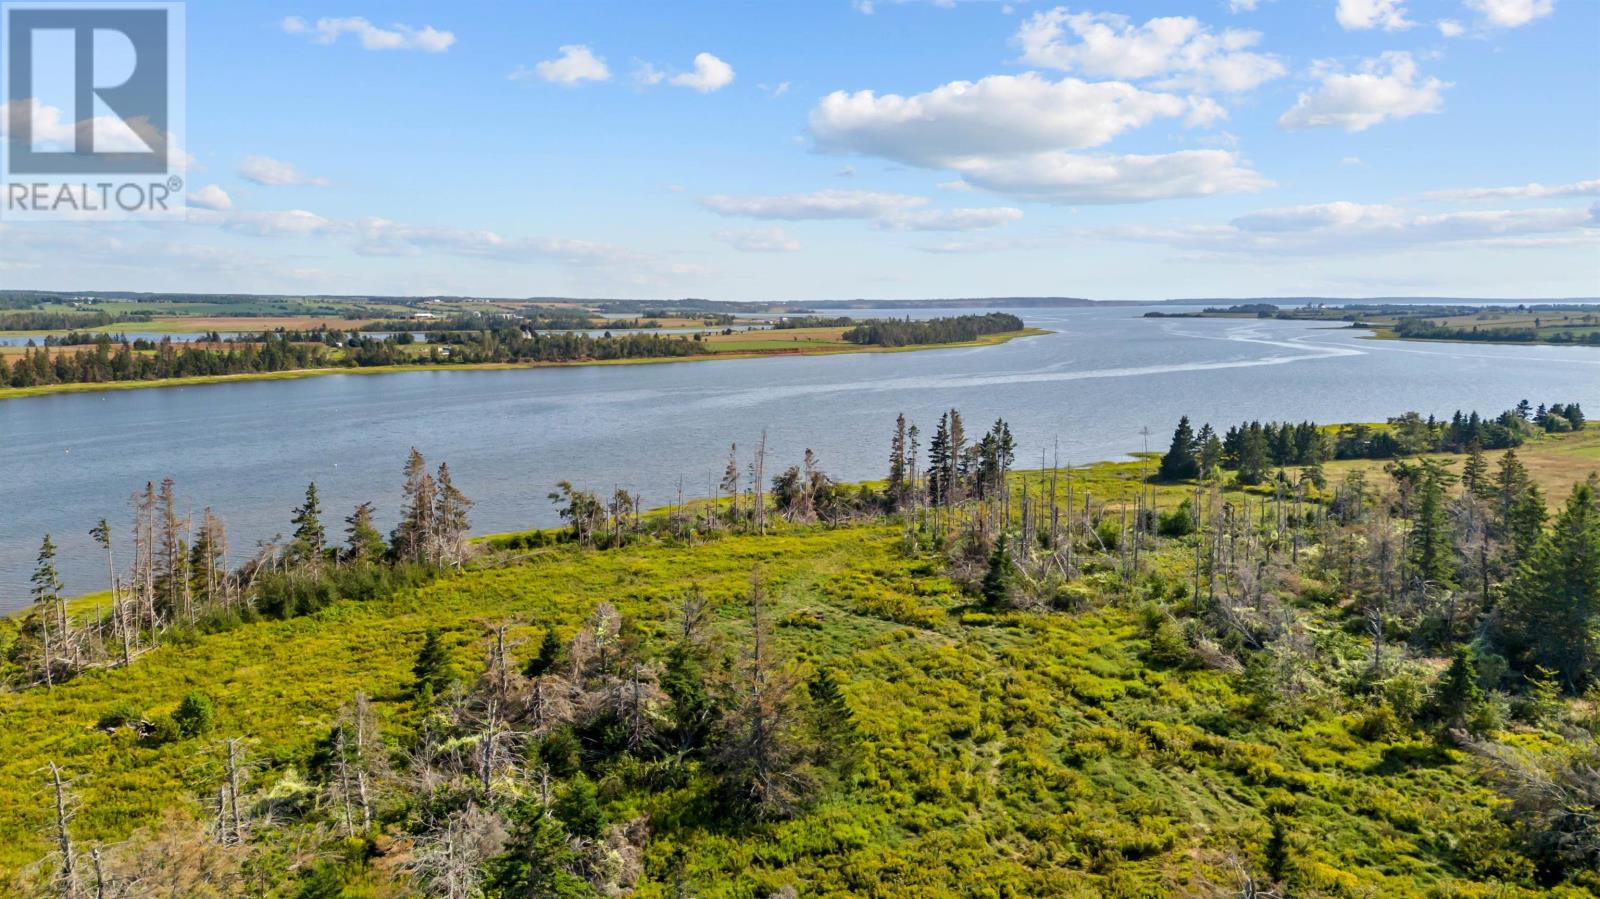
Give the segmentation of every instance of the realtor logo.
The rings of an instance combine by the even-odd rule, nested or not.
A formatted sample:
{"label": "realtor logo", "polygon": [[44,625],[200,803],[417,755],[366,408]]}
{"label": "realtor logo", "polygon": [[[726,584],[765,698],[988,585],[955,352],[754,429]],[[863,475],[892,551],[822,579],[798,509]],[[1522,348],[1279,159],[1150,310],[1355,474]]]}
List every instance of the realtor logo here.
{"label": "realtor logo", "polygon": [[183,175],[183,5],[179,3],[116,4],[12,2],[0,4],[0,77],[4,104],[0,127],[0,221],[79,220],[182,217],[185,209]]}

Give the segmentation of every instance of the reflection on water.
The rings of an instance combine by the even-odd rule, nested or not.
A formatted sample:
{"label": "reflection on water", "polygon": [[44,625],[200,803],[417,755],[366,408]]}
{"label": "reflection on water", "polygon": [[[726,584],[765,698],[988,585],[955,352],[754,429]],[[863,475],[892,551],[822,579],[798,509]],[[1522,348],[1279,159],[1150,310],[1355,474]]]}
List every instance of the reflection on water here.
{"label": "reflection on water", "polygon": [[[1143,308],[1114,308],[1016,311],[1029,323],[1058,332],[993,347],[895,353],[528,370],[416,372],[49,396],[0,402],[0,497],[0,609],[22,605],[39,537],[51,531],[70,592],[101,589],[104,575],[87,531],[104,514],[125,535],[129,495],[148,481],[171,476],[195,517],[207,504],[228,520],[234,556],[252,554],[257,542],[286,532],[307,480],[316,479],[330,522],[364,499],[376,501],[385,524],[396,509],[404,454],[413,444],[433,461],[448,460],[457,482],[475,501],[474,530],[488,532],[556,523],[545,496],[559,478],[603,492],[621,485],[660,505],[677,494],[708,495],[722,472],[730,442],[748,449],[766,428],[774,472],[812,448],[829,474],[848,480],[882,476],[894,416],[902,411],[929,433],[942,409],[960,407],[975,431],[1004,416],[1019,441],[1019,464],[1033,465],[1058,439],[1063,458],[1078,462],[1115,457],[1139,448],[1144,426],[1160,446],[1181,414],[1224,427],[1241,419],[1379,420],[1409,409],[1446,416],[1458,408],[1497,412],[1520,401],[1580,401],[1600,409],[1600,349],[1360,340],[1361,332],[1315,323],[1268,320],[1142,319]],[[906,310],[850,310],[852,316],[904,315]]]}

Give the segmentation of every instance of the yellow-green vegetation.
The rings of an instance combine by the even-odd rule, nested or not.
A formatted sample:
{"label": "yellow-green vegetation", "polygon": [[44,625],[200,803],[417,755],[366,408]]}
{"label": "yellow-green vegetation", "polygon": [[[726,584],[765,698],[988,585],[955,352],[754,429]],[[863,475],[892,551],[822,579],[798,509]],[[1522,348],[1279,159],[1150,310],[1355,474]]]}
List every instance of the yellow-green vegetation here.
{"label": "yellow-green vegetation", "polygon": [[[431,721],[416,693],[426,632],[436,629],[450,665],[470,679],[493,659],[500,624],[517,667],[538,655],[549,634],[572,641],[603,602],[624,618],[618,639],[648,665],[662,665],[679,639],[684,599],[706,599],[712,637],[740,657],[750,641],[751,571],[759,572],[777,656],[801,680],[828,671],[852,713],[856,735],[835,749],[860,756],[794,817],[746,822],[719,813],[708,762],[620,754],[588,770],[595,792],[565,786],[555,814],[571,826],[573,797],[588,798],[605,821],[648,821],[634,889],[636,896],[766,897],[790,887],[802,896],[1075,896],[1226,895],[1287,883],[1295,896],[1535,896],[1550,890],[1471,753],[1394,708],[1415,709],[1427,687],[1410,681],[1347,696],[1334,685],[1360,681],[1368,647],[1337,589],[1311,566],[1274,587],[1273,602],[1305,624],[1302,650],[1329,681],[1262,664],[1209,663],[1171,616],[1184,607],[1195,550],[1185,541],[1150,541],[1136,577],[1116,552],[1080,542],[1076,573],[1052,609],[1026,611],[985,602],[941,533],[888,520],[830,526],[772,523],[774,534],[644,535],[610,550],[499,537],[469,570],[371,602],[337,602],[303,618],[255,622],[162,644],[125,669],[89,671],[62,685],[0,695],[1,870],[20,871],[52,848],[53,804],[42,770],[52,761],[69,777],[78,812],[70,827],[79,847],[120,840],[179,805],[203,821],[218,813],[196,803],[223,783],[224,739],[236,738],[254,763],[251,790],[296,809],[309,805],[308,771],[322,763],[341,709],[359,692],[372,697],[379,732],[396,751]],[[1105,523],[1130,503],[1171,511],[1196,493],[1196,485],[1147,483],[1153,457],[1076,470],[1071,496],[1092,495]],[[346,844],[343,885],[359,895],[395,895],[417,809],[385,815],[378,837]],[[1535,439],[1517,451],[1550,490],[1569,487],[1597,455],[1592,432]],[[215,708],[205,733],[158,742],[96,722],[125,715],[164,718],[198,692]],[[262,860],[258,893],[293,896],[326,867]],[[1536,755],[1560,750],[1559,729],[1499,723],[1505,744]],[[1049,471],[1011,474],[1012,511],[1053,481]],[[1595,895],[1600,877],[1580,872],[1554,889],[1568,897]],[[530,743],[518,749],[532,767],[550,751]],[[1597,719],[1594,708],[1576,703],[1561,716]],[[1379,479],[1380,462],[1340,463]],[[537,778],[516,790],[537,808]],[[1261,511],[1272,487],[1250,489]]]}

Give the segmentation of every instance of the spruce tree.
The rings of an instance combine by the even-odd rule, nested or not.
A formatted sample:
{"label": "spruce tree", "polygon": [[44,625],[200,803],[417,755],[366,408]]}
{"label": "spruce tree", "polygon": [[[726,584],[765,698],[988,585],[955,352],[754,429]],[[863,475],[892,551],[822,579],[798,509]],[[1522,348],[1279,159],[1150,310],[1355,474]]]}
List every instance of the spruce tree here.
{"label": "spruce tree", "polygon": [[1471,647],[1465,644],[1461,644],[1456,647],[1451,664],[1442,678],[1434,702],[1436,712],[1448,727],[1462,728],[1468,726],[1485,701]]}
{"label": "spruce tree", "polygon": [[1575,487],[1552,529],[1538,540],[1510,582],[1501,611],[1506,638],[1513,653],[1526,668],[1539,664],[1558,673],[1566,687],[1574,690],[1600,674],[1600,507],[1595,479]]}
{"label": "spruce tree", "polygon": [[1187,416],[1183,416],[1175,430],[1169,450],[1161,459],[1159,471],[1161,479],[1170,480],[1179,480],[1195,478],[1199,473],[1199,466],[1196,457],[1196,438]]}
{"label": "spruce tree", "polygon": [[896,420],[896,428],[891,444],[891,454],[889,472],[886,487],[886,496],[893,507],[902,506],[907,489],[906,450],[906,423],[904,414],[900,414]]}
{"label": "spruce tree", "polygon": [[442,692],[455,680],[455,673],[448,654],[443,644],[440,633],[436,628],[429,628],[425,633],[423,643],[412,669],[415,680],[415,696],[430,699]]}
{"label": "spruce tree", "polygon": [[1015,577],[1007,541],[1003,535],[996,542],[988,561],[988,567],[981,585],[981,593],[986,604],[992,607],[1004,607],[1010,600]]}
{"label": "spruce tree", "polygon": [[375,562],[382,558],[386,550],[385,544],[382,536],[373,523],[374,506],[371,502],[362,502],[346,520],[346,544],[344,554],[345,561],[349,563]]}
{"label": "spruce tree", "polygon": [[1489,489],[1488,466],[1483,454],[1481,443],[1475,437],[1467,447],[1468,457],[1462,470],[1462,483],[1465,490],[1471,496],[1485,498]]}
{"label": "spruce tree", "polygon": [[1439,464],[1431,461],[1423,461],[1421,468],[1416,500],[1416,511],[1409,539],[1410,561],[1414,578],[1419,582],[1441,588],[1448,588],[1454,580],[1452,529],[1445,507],[1445,482],[1449,475]]}
{"label": "spruce tree", "polygon": [[315,569],[322,558],[325,549],[326,531],[320,520],[320,503],[315,482],[308,485],[303,505],[297,508],[292,521],[295,527],[289,553],[291,561],[295,564]]}

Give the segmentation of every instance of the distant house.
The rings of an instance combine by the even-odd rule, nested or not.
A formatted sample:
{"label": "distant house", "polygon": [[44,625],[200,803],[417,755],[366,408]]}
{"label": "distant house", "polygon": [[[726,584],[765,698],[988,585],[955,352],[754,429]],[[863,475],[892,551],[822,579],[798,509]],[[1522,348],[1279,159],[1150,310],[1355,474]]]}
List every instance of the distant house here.
{"label": "distant house", "polygon": [[410,317],[413,320],[429,320],[437,318],[436,314],[429,312],[413,312]]}

